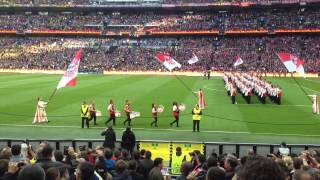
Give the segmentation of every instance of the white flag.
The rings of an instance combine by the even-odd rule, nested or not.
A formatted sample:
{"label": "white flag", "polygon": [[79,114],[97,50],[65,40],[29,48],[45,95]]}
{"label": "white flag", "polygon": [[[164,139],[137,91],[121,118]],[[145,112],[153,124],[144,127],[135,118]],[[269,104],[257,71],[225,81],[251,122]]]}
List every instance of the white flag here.
{"label": "white flag", "polygon": [[199,61],[198,57],[193,53],[192,58],[188,60],[188,64],[190,64],[190,65],[195,63]]}
{"label": "white flag", "polygon": [[235,67],[239,66],[239,65],[243,64],[243,62],[242,58],[238,55],[236,58],[236,60],[233,65]]}

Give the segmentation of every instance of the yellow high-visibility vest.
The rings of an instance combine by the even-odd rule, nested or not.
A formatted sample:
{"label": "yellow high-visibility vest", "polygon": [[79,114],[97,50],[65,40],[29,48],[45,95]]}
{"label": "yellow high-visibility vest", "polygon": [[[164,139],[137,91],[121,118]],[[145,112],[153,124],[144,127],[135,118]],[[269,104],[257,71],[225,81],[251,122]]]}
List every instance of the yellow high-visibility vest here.
{"label": "yellow high-visibility vest", "polygon": [[181,174],[180,170],[182,163],[184,159],[184,156],[182,155],[178,156],[175,154],[172,155],[171,171],[172,174]]}
{"label": "yellow high-visibility vest", "polygon": [[194,120],[201,120],[201,114],[200,116],[201,111],[200,107],[199,109],[194,108],[193,111],[194,115],[193,113],[192,118]]}
{"label": "yellow high-visibility vest", "polygon": [[90,115],[89,110],[89,106],[87,105],[82,105],[81,108],[81,117],[85,117],[89,118]]}

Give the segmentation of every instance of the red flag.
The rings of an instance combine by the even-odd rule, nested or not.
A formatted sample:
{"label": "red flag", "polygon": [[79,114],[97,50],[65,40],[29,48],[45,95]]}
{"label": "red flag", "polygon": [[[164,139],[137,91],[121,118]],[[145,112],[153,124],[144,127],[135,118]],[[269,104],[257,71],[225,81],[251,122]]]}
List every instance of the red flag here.
{"label": "red flag", "polygon": [[81,55],[83,53],[83,49],[79,49],[77,53],[70,65],[68,66],[67,70],[64,75],[61,79],[57,87],[57,90],[63,87],[70,86],[75,86],[77,83],[77,77],[78,71]]}
{"label": "red flag", "polygon": [[158,61],[164,65],[169,71],[171,71],[175,68],[181,68],[181,64],[174,60],[170,55],[163,53],[158,52],[155,57]]}
{"label": "red flag", "polygon": [[294,55],[289,53],[279,52],[277,54],[280,59],[285,66],[289,72],[298,72],[300,75],[305,76],[305,74],[303,66],[303,60],[298,57]]}

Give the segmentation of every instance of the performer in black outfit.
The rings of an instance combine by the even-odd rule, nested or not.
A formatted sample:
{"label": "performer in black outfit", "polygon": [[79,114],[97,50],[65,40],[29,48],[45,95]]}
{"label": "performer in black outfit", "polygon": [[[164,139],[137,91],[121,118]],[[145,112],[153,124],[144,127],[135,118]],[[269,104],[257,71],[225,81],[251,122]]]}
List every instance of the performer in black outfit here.
{"label": "performer in black outfit", "polygon": [[128,99],[127,101],[126,99],[124,110],[126,114],[127,118],[123,123],[125,126],[128,121],[128,125],[131,126],[131,120],[130,116],[131,112],[131,106]]}
{"label": "performer in black outfit", "polygon": [[152,104],[152,116],[154,120],[151,122],[151,126],[153,126],[154,123],[156,128],[157,126],[158,128],[157,121],[158,120],[157,113],[158,113],[157,110],[157,106],[154,104]]}
{"label": "performer in black outfit", "polygon": [[176,127],[179,127],[179,112],[180,112],[177,102],[173,102],[173,117],[176,119],[174,121],[170,123],[170,127],[171,126],[175,123],[176,123]]}
{"label": "performer in black outfit", "polygon": [[90,115],[90,119],[89,120],[90,122],[93,118],[94,122],[94,125],[97,125],[96,120],[97,119],[96,116],[96,111],[95,104],[93,100],[91,100],[89,107]]}
{"label": "performer in black outfit", "polygon": [[113,122],[114,127],[116,124],[115,122],[116,120],[115,112],[115,108],[113,100],[111,99],[108,106],[107,110],[109,111],[109,119],[104,123],[107,124],[112,120]]}

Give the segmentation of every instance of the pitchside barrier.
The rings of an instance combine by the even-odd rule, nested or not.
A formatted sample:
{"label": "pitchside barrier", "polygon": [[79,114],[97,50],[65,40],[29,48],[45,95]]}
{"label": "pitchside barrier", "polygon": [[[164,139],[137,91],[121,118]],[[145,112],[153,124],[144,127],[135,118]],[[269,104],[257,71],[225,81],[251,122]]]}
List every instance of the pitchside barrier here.
{"label": "pitchside barrier", "polygon": [[[198,150],[204,154],[208,157],[213,153],[219,154],[234,153],[239,157],[247,155],[249,149],[251,149],[257,154],[266,156],[268,154],[273,153],[277,153],[280,144],[242,143],[234,144],[236,143],[212,142],[204,142],[170,141],[144,140],[142,141],[137,141],[135,149],[139,150],[143,149],[148,150],[152,152],[152,158],[160,157],[164,159],[166,165],[168,165],[170,161],[172,155],[175,151],[176,147],[181,147],[183,154],[187,156],[187,160],[191,160],[190,159],[189,153]],[[102,146],[104,141],[100,139],[79,139],[71,140],[65,139],[67,140],[45,140],[49,144],[55,149],[63,151],[65,147],[73,146],[76,150],[77,148],[85,146],[90,148],[94,148],[98,146]],[[30,144],[35,149],[44,140],[35,139],[0,139],[0,148],[9,147],[15,144],[19,144],[24,143]],[[311,149],[320,149],[320,144],[289,144],[288,146],[292,153],[299,154],[301,151]],[[119,139],[116,143],[116,147],[120,148],[120,142]]]}

